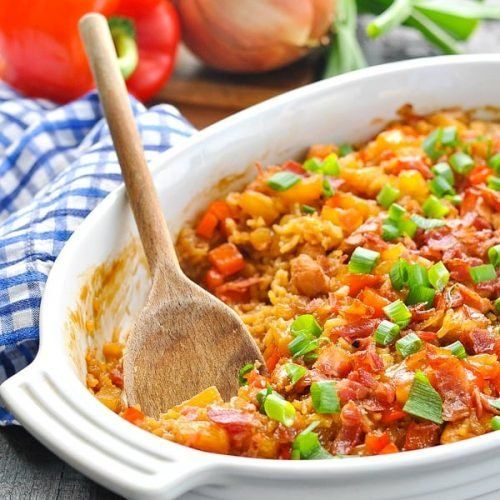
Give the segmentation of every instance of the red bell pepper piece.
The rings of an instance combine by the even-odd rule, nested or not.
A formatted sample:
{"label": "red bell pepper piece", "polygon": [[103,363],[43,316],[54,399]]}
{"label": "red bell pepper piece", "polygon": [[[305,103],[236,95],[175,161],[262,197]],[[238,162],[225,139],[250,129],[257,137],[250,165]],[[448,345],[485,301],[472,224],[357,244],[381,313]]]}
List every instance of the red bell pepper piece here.
{"label": "red bell pepper piece", "polygon": [[391,302],[384,297],[380,295],[371,288],[366,288],[362,290],[358,298],[366,305],[374,309],[374,317],[384,317],[383,307],[387,306]]}
{"label": "red bell pepper piece", "polygon": [[145,415],[139,410],[133,407],[129,407],[122,413],[122,417],[126,420],[132,423],[135,423],[139,421],[144,419]]}
{"label": "red bell pepper piece", "polygon": [[[2,0],[0,4],[0,50],[4,66],[3,79],[25,94],[64,102],[77,98],[93,87],[93,81],[78,32],[78,20],[87,12],[98,12],[110,19],[115,17],[113,35],[123,71],[129,91],[140,100],[147,100],[161,88],[171,73],[180,36],[179,20],[174,6],[167,0],[18,0],[14,2]],[[133,56],[138,53],[138,59]]]}
{"label": "red bell pepper piece", "polygon": [[228,276],[236,273],[242,270],[245,266],[245,262],[243,257],[236,246],[231,243],[225,243],[211,250],[208,255],[210,263],[224,276]]}
{"label": "red bell pepper piece", "polygon": [[390,436],[386,433],[377,434],[372,432],[368,432],[365,437],[365,444],[367,451],[371,454],[379,454],[390,442]]}

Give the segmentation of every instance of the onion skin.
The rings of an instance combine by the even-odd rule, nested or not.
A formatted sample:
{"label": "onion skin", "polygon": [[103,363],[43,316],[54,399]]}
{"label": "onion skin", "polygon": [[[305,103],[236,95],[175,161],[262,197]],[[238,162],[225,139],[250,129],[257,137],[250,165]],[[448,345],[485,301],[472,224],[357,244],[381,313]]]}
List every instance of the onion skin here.
{"label": "onion skin", "polygon": [[184,41],[191,51],[208,65],[217,69],[238,73],[254,73],[263,72],[285,66],[305,55],[329,29],[334,15],[334,0],[177,0],[177,5],[181,19]]}

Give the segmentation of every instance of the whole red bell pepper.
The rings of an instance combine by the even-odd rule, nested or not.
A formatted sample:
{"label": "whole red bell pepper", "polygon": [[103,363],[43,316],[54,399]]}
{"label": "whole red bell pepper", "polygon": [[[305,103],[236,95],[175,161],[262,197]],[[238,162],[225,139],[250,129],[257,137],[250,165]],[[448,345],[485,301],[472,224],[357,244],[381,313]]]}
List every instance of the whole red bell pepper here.
{"label": "whole red bell pepper", "polygon": [[130,92],[140,100],[146,100],[159,90],[172,72],[176,51],[180,36],[179,22],[176,10],[170,1],[164,0],[0,0],[0,55],[3,66],[3,79],[26,95],[48,98],[60,102],[65,102],[78,97],[93,87],[92,78],[78,31],[78,21],[86,12],[100,12],[108,18],[121,68]]}

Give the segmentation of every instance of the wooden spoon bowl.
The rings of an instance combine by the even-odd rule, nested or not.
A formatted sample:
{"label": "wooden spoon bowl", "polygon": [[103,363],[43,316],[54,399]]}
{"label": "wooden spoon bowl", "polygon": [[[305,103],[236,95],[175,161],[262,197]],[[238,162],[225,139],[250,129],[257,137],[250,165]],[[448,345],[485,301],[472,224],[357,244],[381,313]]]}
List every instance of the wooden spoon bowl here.
{"label": "wooden spoon bowl", "polygon": [[187,278],[180,268],[171,239],[145,158],[124,82],[119,70],[113,43],[106,20],[102,15],[93,13],[83,17],[80,22],[81,34],[119,161],[128,195],[152,276],[152,287],[146,304],[129,334],[123,360],[125,390],[129,405],[139,404],[148,415],[156,417],[163,411],[191,397],[209,386],[216,386],[225,400],[236,394],[238,386],[238,371],[246,362],[263,361],[260,351],[239,317],[230,308]]}

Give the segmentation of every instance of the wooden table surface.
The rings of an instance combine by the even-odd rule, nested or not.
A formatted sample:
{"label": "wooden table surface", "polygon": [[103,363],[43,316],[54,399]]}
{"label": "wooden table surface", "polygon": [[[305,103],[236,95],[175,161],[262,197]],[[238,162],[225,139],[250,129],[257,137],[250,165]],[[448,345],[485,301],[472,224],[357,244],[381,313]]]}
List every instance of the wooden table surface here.
{"label": "wooden table surface", "polygon": [[[39,443],[20,427],[0,428],[0,499],[30,500],[64,499],[72,500],[89,499],[110,499],[118,497],[85,477],[63,462]],[[401,27],[388,37],[375,42],[363,43],[368,62],[372,64],[423,56],[434,55],[435,51],[427,44],[423,42],[418,34]],[[195,101],[190,103],[183,103],[179,105],[182,111],[200,128],[235,111],[236,106],[217,106],[208,107]],[[500,23],[485,24],[469,44],[467,48],[468,52],[500,52]],[[274,92],[268,76],[260,83],[262,92],[258,91],[260,81],[252,81],[253,89],[246,94],[241,90],[233,97],[238,105],[241,96],[246,96],[246,101],[258,100],[263,92]],[[227,78],[232,86],[245,86],[245,80]],[[281,74],[276,76],[278,89],[286,85]],[[217,85],[213,85],[214,99],[217,103]]]}

